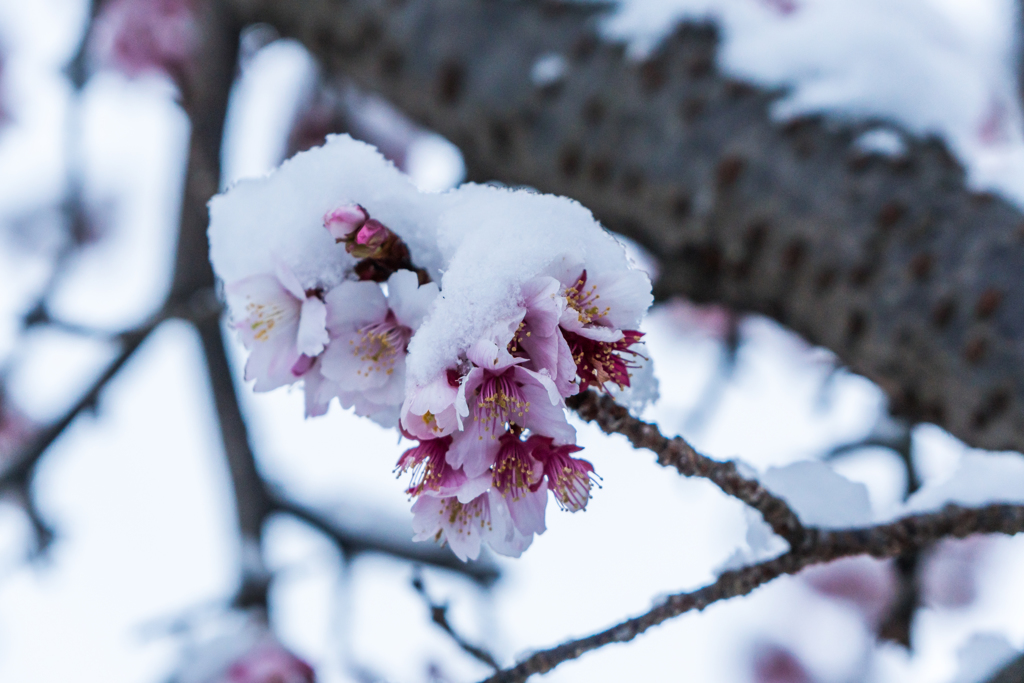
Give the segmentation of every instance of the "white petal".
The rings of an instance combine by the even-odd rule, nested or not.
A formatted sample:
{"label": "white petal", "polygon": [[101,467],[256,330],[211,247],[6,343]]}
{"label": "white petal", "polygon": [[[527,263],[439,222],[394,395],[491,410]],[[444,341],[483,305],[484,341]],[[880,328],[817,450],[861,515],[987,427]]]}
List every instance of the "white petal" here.
{"label": "white petal", "polygon": [[587,282],[594,285],[599,296],[598,304],[601,309],[608,308],[609,312],[605,319],[610,326],[619,329],[637,329],[641,320],[653,302],[650,280],[646,273],[638,270],[625,270],[614,272],[598,274]]}
{"label": "white petal", "polygon": [[320,354],[329,340],[326,324],[327,311],[324,302],[315,297],[309,297],[302,304],[297,333],[297,347],[300,353],[313,357]]}

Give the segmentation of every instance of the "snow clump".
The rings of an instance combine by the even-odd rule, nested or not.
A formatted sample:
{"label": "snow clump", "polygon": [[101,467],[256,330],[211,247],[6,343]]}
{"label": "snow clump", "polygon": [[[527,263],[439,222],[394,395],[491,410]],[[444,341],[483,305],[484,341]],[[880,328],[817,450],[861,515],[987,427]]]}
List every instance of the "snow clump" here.
{"label": "snow clump", "polygon": [[249,352],[245,376],[259,392],[302,382],[308,416],[324,415],[333,400],[418,442],[399,459],[396,470],[411,475],[415,539],[446,542],[461,559],[476,558],[483,542],[502,555],[519,556],[544,527],[548,493],[564,511],[585,509],[596,475],[590,462],[577,458],[576,431],[567,421],[565,399],[583,390],[609,391],[635,411],[657,396],[656,385],[638,327],[652,301],[650,278],[630,264],[624,249],[581,205],[567,198],[472,184],[441,194],[422,193],[372,147],[345,136],[332,136],[324,146],[298,154],[267,178],[243,181],[210,202],[211,261],[224,286],[232,320]]}

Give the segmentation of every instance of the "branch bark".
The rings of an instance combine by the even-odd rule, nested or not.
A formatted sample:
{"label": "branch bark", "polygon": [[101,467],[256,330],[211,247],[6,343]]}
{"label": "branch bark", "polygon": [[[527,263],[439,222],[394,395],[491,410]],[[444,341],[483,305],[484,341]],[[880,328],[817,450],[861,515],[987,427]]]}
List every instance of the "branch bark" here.
{"label": "branch bark", "polygon": [[802,547],[807,539],[806,529],[785,501],[773,495],[758,482],[741,474],[735,462],[714,460],[699,453],[681,437],[667,439],[654,424],[644,422],[630,415],[627,409],[619,405],[609,395],[599,395],[593,391],[586,391],[567,400],[567,405],[578,413],[583,420],[595,422],[605,433],[617,433],[626,436],[634,447],[648,449],[657,455],[659,464],[676,468],[684,476],[706,478],[718,486],[723,492],[740,500],[761,513],[766,523],[794,549]]}
{"label": "branch bark", "polygon": [[[806,337],[835,351],[847,366],[877,382],[889,396],[892,410],[913,420],[935,422],[976,447],[1024,450],[1024,256],[1024,215],[1004,200],[970,191],[961,168],[941,142],[904,135],[908,153],[898,161],[857,154],[853,141],[876,122],[853,125],[813,117],[778,125],[768,112],[778,94],[730,79],[715,68],[717,31],[709,25],[682,25],[646,63],[630,62],[622,46],[603,42],[595,33],[601,7],[532,0],[511,3],[494,0],[315,0],[298,4],[282,0],[229,0],[248,21],[265,21],[304,43],[331,72],[347,75],[461,146],[472,178],[528,185],[579,199],[611,228],[639,241],[660,257],[663,274],[656,291],[768,314]],[[539,56],[559,54],[567,67],[561,80],[541,86],[531,80],[531,68]]]}
{"label": "branch bark", "polygon": [[744,595],[780,576],[795,573],[807,566],[855,555],[868,554],[877,558],[885,558],[920,549],[944,537],[962,538],[974,533],[994,533],[1015,534],[1024,531],[1024,506],[993,505],[978,509],[949,506],[939,512],[908,517],[889,524],[867,528],[831,531],[818,529],[808,530],[812,540],[801,549],[789,552],[775,559],[722,574],[714,583],[698,590],[669,596],[648,612],[588,637],[572,640],[550,649],[537,652],[510,669],[504,670],[487,679],[483,683],[521,683],[534,674],[546,673],[559,664],[611,643],[628,642],[648,629],[669,619],[723,600]]}

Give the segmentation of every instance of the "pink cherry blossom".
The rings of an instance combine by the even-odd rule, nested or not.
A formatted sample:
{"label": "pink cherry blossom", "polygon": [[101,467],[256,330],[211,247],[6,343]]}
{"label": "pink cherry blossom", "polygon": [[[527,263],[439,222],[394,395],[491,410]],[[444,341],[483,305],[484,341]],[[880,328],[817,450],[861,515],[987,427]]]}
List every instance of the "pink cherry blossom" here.
{"label": "pink cherry blossom", "polygon": [[254,275],[231,284],[225,290],[231,310],[245,316],[235,319],[234,324],[250,354],[245,370],[245,380],[255,380],[254,391],[267,391],[294,382],[312,368],[314,359],[322,352],[329,340],[326,325],[326,308],[319,289],[304,290],[299,281],[287,266],[279,264],[275,275]]}
{"label": "pink cherry blossom", "polygon": [[631,348],[642,339],[643,334],[631,328],[636,326],[652,301],[649,279],[641,271],[618,271],[591,278],[584,270],[577,280],[563,291],[567,304],[560,320],[560,326],[575,365],[580,391],[592,386],[601,388],[610,382],[622,389],[630,386],[630,370],[639,367],[633,360],[641,355]]}
{"label": "pink cherry blossom", "polygon": [[559,327],[559,321],[566,308],[566,298],[560,295],[561,283],[553,277],[542,276],[533,279],[524,284],[521,289],[524,313],[513,335],[508,349],[513,355],[529,358],[526,367],[539,372],[546,372],[554,381],[560,395],[564,397],[574,395],[580,389],[572,382],[577,374],[571,351]]}
{"label": "pink cherry blossom", "polygon": [[452,469],[447,463],[445,457],[452,440],[451,436],[421,441],[417,446],[404,451],[395,469],[400,473],[411,472],[412,476],[409,486],[406,491],[410,496],[419,496],[426,491],[440,496],[455,496],[468,480],[461,470]]}
{"label": "pink cherry blossom", "polygon": [[324,218],[324,226],[335,239],[337,243],[345,242],[353,233],[363,227],[368,218],[368,213],[363,207],[357,204],[346,204],[326,214]]}
{"label": "pink cherry blossom", "polygon": [[560,443],[575,442],[575,429],[569,425],[564,414],[562,398],[549,376],[521,367],[525,359],[512,357],[504,345],[485,339],[477,342],[468,352],[468,358],[474,365],[461,384],[456,401],[457,413],[466,419],[464,433],[454,442],[447,459],[453,467],[464,467],[469,476],[479,475],[492,465],[499,449],[498,439],[506,430],[506,425],[512,424],[549,437]]}
{"label": "pink cherry blossom", "polygon": [[547,499],[547,482],[543,480],[543,466],[531,455],[529,445],[522,441],[518,433],[510,431],[499,437],[499,447],[493,470],[492,484],[495,490],[503,495],[516,528],[524,535],[539,534],[545,531],[545,511]]}
{"label": "pink cherry blossom", "polygon": [[449,466],[445,456],[452,441],[451,437],[424,441],[403,453],[396,469],[400,472],[412,472],[412,480],[406,492],[419,497],[412,507],[414,536],[415,541],[431,540],[448,543],[457,556],[464,560],[478,557],[482,541],[486,542],[498,552],[518,555],[531,542],[532,534],[527,537],[516,529],[504,498],[497,492],[488,490],[491,484],[490,472],[471,479],[462,470]]}
{"label": "pink cherry blossom", "polygon": [[589,501],[595,478],[594,468],[588,461],[571,457],[572,453],[579,452],[583,448],[570,444],[555,447],[547,437],[532,436],[529,440],[532,456],[541,463],[546,480],[547,487],[552,493],[560,508],[573,512],[584,509]]}
{"label": "pink cherry blossom", "polygon": [[481,544],[485,542],[497,553],[517,558],[532,542],[533,534],[523,534],[515,526],[504,497],[493,488],[464,502],[459,496],[439,497],[423,494],[412,507],[414,536],[415,541],[433,540],[448,543],[454,553],[462,560],[475,559],[479,556]]}
{"label": "pink cherry blossom", "polygon": [[456,371],[451,370],[424,386],[412,389],[408,394],[403,404],[401,414],[401,426],[410,437],[422,439],[440,437],[451,434],[459,428],[460,420],[456,410],[456,401],[461,381]]}
{"label": "pink cherry blossom", "polygon": [[326,295],[326,325],[331,341],[320,359],[320,371],[323,376],[336,383],[344,394],[341,401],[354,403],[358,414],[365,415],[389,406],[397,407],[403,404],[405,384],[405,359],[408,342],[413,332],[421,323],[438,290],[434,283],[419,286],[417,274],[403,270],[392,274],[388,281],[388,297],[374,281],[344,282]]}
{"label": "pink cherry blossom", "polygon": [[622,330],[635,329],[639,324],[640,320],[653,301],[650,282],[647,275],[641,271],[633,270],[614,271],[590,277],[585,269],[576,281],[565,286],[566,307],[560,319],[560,325],[565,330],[597,341],[612,342],[622,338]]}

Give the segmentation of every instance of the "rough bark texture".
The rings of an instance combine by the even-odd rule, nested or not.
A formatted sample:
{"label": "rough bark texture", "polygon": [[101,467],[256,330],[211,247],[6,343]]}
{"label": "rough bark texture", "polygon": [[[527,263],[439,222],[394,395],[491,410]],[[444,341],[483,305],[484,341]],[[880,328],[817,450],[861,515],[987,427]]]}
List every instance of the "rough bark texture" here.
{"label": "rough bark texture", "polygon": [[967,509],[951,505],[938,512],[907,517],[888,524],[865,528],[831,531],[810,528],[812,537],[802,549],[792,551],[774,559],[721,574],[715,582],[696,591],[671,595],[659,602],[648,612],[593,635],[569,641],[553,648],[536,652],[509,669],[501,670],[482,683],[522,683],[534,674],[545,673],[562,663],[609,644],[630,641],[648,629],[667,620],[694,610],[701,610],[713,603],[747,594],[780,576],[795,573],[810,565],[855,555],[868,554],[877,558],[892,557],[908,550],[918,550],[944,537],[962,538],[976,532],[1014,534],[1024,531],[1024,506],[993,505],[977,509]]}
{"label": "rough bark texture", "polygon": [[[656,290],[663,297],[675,294],[768,314],[837,354],[846,365],[880,383],[897,414],[942,425],[975,447],[1024,450],[1024,293],[1020,275],[1024,270],[1024,215],[1004,200],[968,191],[961,168],[939,141],[908,139],[908,155],[897,161],[858,155],[851,144],[866,127],[810,118],[779,126],[767,114],[775,94],[729,79],[715,68],[716,31],[706,25],[683,25],[647,63],[630,63],[621,47],[595,37],[599,8],[537,2],[486,0],[230,0],[247,20],[268,22],[307,45],[331,72],[346,74],[461,146],[472,178],[527,185],[577,198],[611,228],[645,244],[661,261],[664,272]],[[539,56],[555,53],[567,60],[564,78],[545,86],[534,85],[530,71]]]}
{"label": "rough bark texture", "polygon": [[567,400],[568,406],[576,411],[583,420],[596,423],[605,433],[617,433],[626,436],[634,447],[649,449],[657,455],[659,464],[675,468],[682,476],[707,478],[725,493],[740,500],[759,512],[775,533],[784,539],[795,549],[802,547],[807,537],[805,529],[795,513],[784,500],[772,494],[754,479],[743,476],[734,462],[713,460],[699,453],[682,437],[666,438],[654,424],[644,422],[630,415],[627,409],[618,404],[609,395],[600,395],[593,391],[586,391]]}

